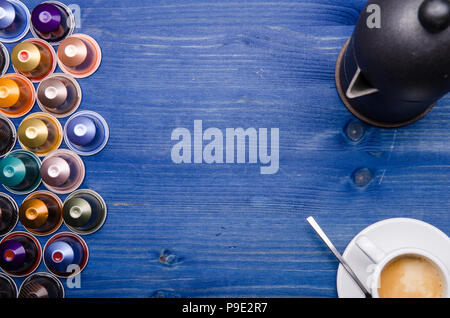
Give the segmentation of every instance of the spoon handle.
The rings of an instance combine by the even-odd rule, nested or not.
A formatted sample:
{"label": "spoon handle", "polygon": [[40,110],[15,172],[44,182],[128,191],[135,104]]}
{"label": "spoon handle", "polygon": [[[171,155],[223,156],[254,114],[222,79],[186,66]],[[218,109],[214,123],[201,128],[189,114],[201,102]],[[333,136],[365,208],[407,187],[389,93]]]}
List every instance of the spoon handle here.
{"label": "spoon handle", "polygon": [[345,260],[338,251],[330,240],[318,224],[312,216],[306,219],[308,222],[332,252],[342,265],[348,273],[357,284],[364,293],[366,298],[372,298],[370,293],[359,279],[351,268]]}

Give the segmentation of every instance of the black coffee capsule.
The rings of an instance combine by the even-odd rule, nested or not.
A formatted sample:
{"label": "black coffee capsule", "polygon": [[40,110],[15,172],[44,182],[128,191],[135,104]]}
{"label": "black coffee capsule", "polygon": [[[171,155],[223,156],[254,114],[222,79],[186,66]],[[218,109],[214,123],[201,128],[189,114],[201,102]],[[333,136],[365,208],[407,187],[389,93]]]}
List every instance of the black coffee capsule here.
{"label": "black coffee capsule", "polygon": [[107,207],[105,201],[99,194],[94,191],[86,189],[78,190],[69,195],[65,201],[63,207],[63,217],[66,225],[73,231],[81,235],[91,234],[99,230],[104,223],[107,215]]}
{"label": "black coffee capsule", "polygon": [[6,275],[0,273],[0,299],[12,299],[17,298],[17,287],[15,283],[11,278]]}
{"label": "black coffee capsule", "polygon": [[0,236],[6,235],[14,229],[18,221],[18,206],[14,199],[8,195],[4,193],[0,193]]}
{"label": "black coffee capsule", "polygon": [[9,67],[10,63],[10,58],[9,53],[5,46],[4,45],[0,43],[0,76],[1,76],[5,75]]}
{"label": "black coffee capsule", "polygon": [[16,143],[17,138],[17,134],[16,129],[14,125],[11,120],[10,120],[6,117],[0,114],[0,158],[1,158],[7,155],[14,147]]}

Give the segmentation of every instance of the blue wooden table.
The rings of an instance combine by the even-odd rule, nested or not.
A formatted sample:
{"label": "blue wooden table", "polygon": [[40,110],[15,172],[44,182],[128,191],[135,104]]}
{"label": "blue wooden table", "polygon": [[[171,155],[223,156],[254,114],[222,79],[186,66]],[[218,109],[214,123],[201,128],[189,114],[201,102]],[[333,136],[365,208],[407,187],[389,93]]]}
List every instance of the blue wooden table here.
{"label": "blue wooden table", "polygon": [[[334,66],[339,50],[349,36],[365,2],[361,0],[203,1],[133,0],[73,0],[81,9],[82,26],[76,31],[89,34],[97,39],[103,50],[103,62],[97,74],[79,81],[84,94],[81,109],[97,111],[108,120],[111,130],[110,143],[99,155],[86,158],[87,176],[83,187],[94,189],[104,196],[109,208],[108,220],[100,232],[86,237],[90,250],[90,261],[82,276],[82,289],[66,289],[69,297],[336,297],[336,261],[304,221],[313,214],[342,252],[354,235],[370,224],[390,217],[411,217],[426,221],[450,234],[449,201],[450,179],[450,99],[444,97],[426,118],[406,128],[389,130],[366,127],[364,138],[355,144],[345,134],[345,126],[354,119],[339,100],[334,83]],[[194,120],[202,120],[203,128],[279,128],[280,168],[275,175],[261,175],[260,164],[174,164],[171,158],[173,129],[184,127],[193,132]],[[40,1],[24,1],[31,9]]]}

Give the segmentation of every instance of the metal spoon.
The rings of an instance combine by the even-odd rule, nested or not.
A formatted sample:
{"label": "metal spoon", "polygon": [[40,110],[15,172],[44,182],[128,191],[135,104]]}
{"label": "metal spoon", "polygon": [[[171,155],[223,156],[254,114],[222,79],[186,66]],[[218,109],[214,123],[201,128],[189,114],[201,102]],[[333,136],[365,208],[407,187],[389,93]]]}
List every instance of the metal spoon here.
{"label": "metal spoon", "polygon": [[348,264],[338,251],[330,240],[312,216],[306,219],[308,222],[324,242],[332,252],[341,264],[363,292],[366,298],[372,298],[371,294],[362,283]]}

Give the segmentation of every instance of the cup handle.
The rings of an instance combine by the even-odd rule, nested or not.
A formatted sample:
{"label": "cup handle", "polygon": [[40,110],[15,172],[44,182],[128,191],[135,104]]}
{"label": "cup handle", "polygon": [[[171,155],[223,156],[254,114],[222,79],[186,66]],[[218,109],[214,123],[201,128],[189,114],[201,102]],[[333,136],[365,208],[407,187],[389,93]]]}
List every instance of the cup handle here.
{"label": "cup handle", "polygon": [[376,264],[380,263],[385,257],[386,253],[378,247],[371,241],[365,236],[361,236],[356,239],[356,244],[364,253],[366,255],[370,258],[369,259]]}

